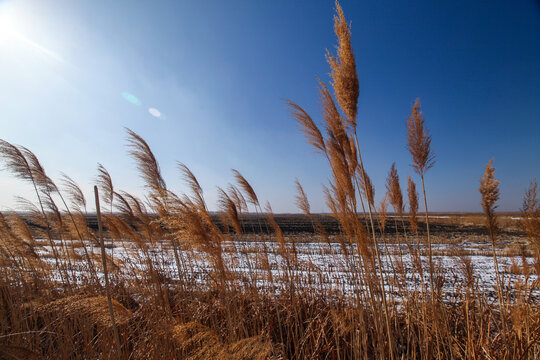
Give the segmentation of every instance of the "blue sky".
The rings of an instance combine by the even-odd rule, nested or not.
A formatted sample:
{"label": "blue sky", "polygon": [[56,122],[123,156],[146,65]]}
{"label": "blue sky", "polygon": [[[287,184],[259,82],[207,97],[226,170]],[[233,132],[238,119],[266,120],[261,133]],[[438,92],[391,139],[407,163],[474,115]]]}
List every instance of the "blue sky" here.
{"label": "blue sky", "polygon": [[[294,212],[295,177],[304,185],[314,212],[326,212],[321,186],[330,176],[325,160],[311,151],[283,102],[285,98],[294,100],[320,121],[316,76],[327,82],[329,70],[324,57],[326,49],[334,50],[333,1],[97,1],[68,0],[32,1],[0,1],[0,138],[34,150],[50,176],[56,179],[62,170],[79,182],[90,198],[98,161],[109,170],[117,188],[142,195],[143,189],[132,159],[127,155],[124,126],[130,128],[145,138],[156,154],[169,187],[180,192],[184,189],[175,161],[185,162],[199,178],[211,208],[215,208],[216,186],[226,187],[233,179],[230,168],[238,169],[252,184],[261,199],[270,201],[275,212]],[[360,82],[358,129],[360,145],[366,167],[375,184],[377,200],[383,196],[386,175],[395,160],[405,190],[407,173],[413,174],[406,145],[405,122],[415,97],[420,97],[426,122],[432,133],[437,164],[426,176],[428,199],[434,211],[480,211],[478,185],[486,163],[493,157],[497,177],[501,182],[500,210],[517,210],[530,180],[540,175],[540,4],[532,0],[500,1],[350,1],[341,2],[347,18],[352,24],[352,37]],[[4,171],[0,172],[0,208],[15,208],[14,194],[33,197],[28,186]],[[141,104],[129,103],[122,93],[133,94]]]}

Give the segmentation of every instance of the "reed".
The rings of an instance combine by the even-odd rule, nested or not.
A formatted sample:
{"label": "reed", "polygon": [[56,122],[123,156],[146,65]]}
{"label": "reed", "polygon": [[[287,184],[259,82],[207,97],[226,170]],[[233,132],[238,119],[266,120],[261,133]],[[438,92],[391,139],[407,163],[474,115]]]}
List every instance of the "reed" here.
{"label": "reed", "polygon": [[[540,318],[538,273],[527,265],[528,248],[513,252],[521,257],[522,269],[515,259],[513,269],[523,273],[521,282],[509,275],[502,279],[503,265],[498,261],[495,210],[500,190],[490,161],[480,185],[497,281],[496,296],[480,285],[480,265],[467,248],[438,249],[436,253],[457,266],[432,266],[431,235],[437,240],[454,234],[428,234],[432,298],[426,295],[421,255],[411,244],[398,250],[386,245],[387,236],[400,220],[406,237],[404,200],[395,163],[389,172],[386,195],[376,210],[374,186],[362,162],[357,133],[358,82],[350,28],[338,3],[333,26],[339,42],[336,55],[327,53],[332,83],[317,83],[322,110],[320,125],[296,103],[286,102],[310,145],[329,162],[329,180],[322,189],[334,219],[325,224],[322,215],[313,214],[306,192],[297,179],[295,203],[312,226],[307,233],[287,232],[299,224],[273,212],[269,202],[263,211],[257,191],[237,169],[232,171],[232,183],[219,184],[217,204],[207,204],[201,183],[185,163],[176,163],[186,191],[177,193],[167,186],[156,157],[143,137],[126,128],[129,153],[145,186],[142,197],[122,190],[103,166],[99,164],[95,190],[97,229],[93,215],[87,213],[85,193],[72,178],[63,175],[60,189],[48,175],[36,156],[28,149],[0,140],[0,155],[9,172],[34,186],[36,201],[19,200],[28,213],[0,213],[0,358],[109,359],[243,359],[534,359],[540,357]],[[407,122],[408,140],[414,168],[422,180],[427,230],[430,226],[423,175],[434,165],[430,139],[417,101]],[[538,205],[535,181],[525,195],[522,226],[533,248],[537,243]],[[409,227],[420,242],[416,221],[418,201],[414,182],[408,177]],[[386,214],[391,205],[397,218]],[[100,201],[108,209],[101,213]]]}
{"label": "reed", "polygon": [[534,249],[536,256],[537,267],[540,269],[540,203],[537,198],[538,196],[538,184],[535,178],[531,183],[524,196],[522,208],[522,227],[528,238],[530,243]]}
{"label": "reed", "polygon": [[416,173],[420,176],[422,184],[422,189],[424,201],[428,251],[430,272],[430,276],[432,300],[434,300],[433,287],[434,289],[434,269],[432,255],[432,246],[429,223],[429,214],[426,194],[424,177],[426,172],[434,166],[435,162],[435,156],[431,148],[431,142],[432,138],[426,126],[424,117],[420,107],[420,99],[417,98],[411,109],[411,113],[408,118],[406,123],[407,131],[407,147],[412,158],[412,166]]}
{"label": "reed", "polygon": [[418,235],[418,224],[417,220],[418,204],[418,195],[416,190],[416,186],[410,176],[408,176],[408,185],[407,190],[409,202],[409,215],[411,231]]}
{"label": "reed", "polygon": [[496,242],[496,238],[498,230],[496,214],[495,215],[496,203],[499,198],[499,181],[494,176],[495,169],[492,165],[493,159],[491,159],[486,166],[485,171],[480,181],[480,186],[479,190],[482,199],[481,204],[484,211],[486,222],[486,227],[491,244],[494,266],[495,267],[499,302],[503,325],[504,327],[505,312],[503,293],[503,288],[504,281],[501,276],[499,269],[497,255],[495,248]]}

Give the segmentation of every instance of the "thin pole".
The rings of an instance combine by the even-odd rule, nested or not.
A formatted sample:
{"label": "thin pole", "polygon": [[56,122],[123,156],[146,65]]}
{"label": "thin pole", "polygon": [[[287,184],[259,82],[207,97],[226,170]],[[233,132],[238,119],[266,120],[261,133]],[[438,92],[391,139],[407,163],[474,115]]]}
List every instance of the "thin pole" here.
{"label": "thin pole", "polygon": [[101,255],[103,267],[107,297],[109,312],[112,324],[115,341],[119,358],[123,358],[122,357],[121,345],[118,330],[116,325],[111,296],[109,282],[107,266],[105,249],[103,237],[101,216],[98,190],[97,186],[94,186],[95,201],[97,214],[99,237],[99,241],[101,249]]}

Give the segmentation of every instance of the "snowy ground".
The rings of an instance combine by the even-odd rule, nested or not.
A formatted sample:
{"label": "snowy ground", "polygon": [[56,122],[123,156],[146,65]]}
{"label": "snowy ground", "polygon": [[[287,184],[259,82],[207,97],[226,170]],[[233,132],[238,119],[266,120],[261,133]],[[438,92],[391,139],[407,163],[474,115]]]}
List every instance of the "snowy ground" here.
{"label": "snowy ground", "polygon": [[[356,272],[350,272],[351,267],[361,268],[355,246],[342,247],[339,243],[304,242],[294,241],[297,256],[288,258],[292,271],[288,272],[287,260],[280,255],[279,244],[274,241],[233,241],[222,244],[223,254],[227,268],[238,275],[238,281],[250,282],[267,291],[270,277],[276,287],[272,290],[279,291],[279,286],[285,286],[287,276],[294,278],[297,286],[309,287],[322,293],[338,292],[351,295],[360,288]],[[472,266],[472,286],[476,286],[482,294],[492,298],[495,293],[496,276],[490,243],[454,239],[451,244],[433,244],[433,261],[436,272],[436,281],[441,287],[446,298],[454,298],[462,293],[467,281],[465,266],[469,259]],[[112,272],[114,276],[130,278],[144,276],[148,268],[144,259],[151,258],[154,265],[163,275],[172,280],[178,280],[178,273],[173,250],[169,242],[161,241],[148,247],[146,254],[132,242],[113,243],[106,241],[106,253],[113,258],[117,266]],[[397,295],[422,290],[422,282],[407,245],[391,243],[379,246],[381,255],[386,293]],[[532,274],[526,275],[516,269],[522,268],[522,258],[505,256],[505,252],[498,250],[499,267],[505,286],[516,296],[529,296],[535,301],[540,301],[539,276]],[[207,254],[196,249],[180,251],[180,260],[184,278],[205,285],[211,277],[212,272],[211,259]],[[80,243],[73,250],[80,258],[74,259],[71,255],[69,273],[81,281],[89,275],[84,259],[84,251]],[[55,264],[51,246],[43,245],[36,251],[54,268]],[[429,266],[427,256],[420,255],[426,288],[429,282]],[[99,260],[100,248],[88,243],[86,248]],[[62,251],[62,244],[59,240],[55,242],[58,251]],[[285,246],[291,250],[294,242],[288,241]],[[420,244],[419,251],[424,254],[424,246]],[[61,261],[67,265],[67,256]],[[415,240],[412,249],[418,248]],[[46,240],[41,239],[40,243],[45,244]],[[456,253],[468,255],[447,255]],[[72,247],[68,240],[67,247]]]}

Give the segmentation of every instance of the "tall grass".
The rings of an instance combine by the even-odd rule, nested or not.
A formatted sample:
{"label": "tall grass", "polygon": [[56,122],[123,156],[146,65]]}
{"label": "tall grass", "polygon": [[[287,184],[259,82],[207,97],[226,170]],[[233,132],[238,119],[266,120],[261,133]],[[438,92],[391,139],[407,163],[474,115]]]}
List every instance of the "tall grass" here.
{"label": "tall grass", "polygon": [[[424,176],[433,163],[429,137],[417,101],[408,122],[408,140],[414,168],[422,180],[427,234],[415,230],[417,205],[416,187],[409,177],[410,228],[405,227],[404,203],[395,164],[390,172],[387,194],[377,211],[374,199],[375,189],[362,160],[357,133],[359,87],[350,29],[340,5],[336,4],[335,30],[339,44],[336,55],[327,53],[332,79],[329,85],[319,81],[322,126],[293,101],[286,102],[309,142],[328,162],[331,177],[324,190],[328,206],[339,223],[339,232],[329,233],[316,214],[312,214],[308,196],[298,180],[296,202],[301,212],[310,219],[315,233],[303,239],[317,245],[307,250],[295,241],[295,235],[284,232],[269,203],[263,208],[254,188],[239,171],[233,170],[234,183],[218,188],[218,214],[212,214],[197,176],[183,163],[176,164],[187,190],[179,194],[168,187],[149,144],[140,135],[127,128],[127,146],[147,190],[143,199],[122,190],[103,166],[99,165],[96,181],[97,229],[86,209],[86,199],[78,184],[66,175],[60,188],[46,173],[34,154],[25,148],[0,140],[0,155],[8,171],[33,185],[37,205],[24,199],[27,214],[0,214],[0,358],[110,359],[532,359],[540,357],[540,311],[538,301],[538,277],[529,273],[521,283],[499,281],[496,293],[484,293],[475,279],[479,275],[473,258],[462,255],[458,258],[460,278],[453,269],[434,268]],[[481,184],[497,277],[499,273],[495,233],[491,227],[498,188],[489,164]],[[527,193],[523,210],[527,215],[524,225],[534,244],[538,210],[535,184]],[[401,235],[391,244],[385,228],[400,221],[406,247],[398,246],[399,256],[392,256],[390,245],[402,245]],[[423,280],[425,268],[422,257],[429,263],[431,297]],[[336,261],[323,265],[315,259],[331,254]],[[388,202],[399,216],[392,220],[387,214]],[[423,257],[419,241],[424,238],[427,255]],[[414,234],[417,238],[416,247],[407,240]],[[100,199],[107,208],[101,213]]]}

